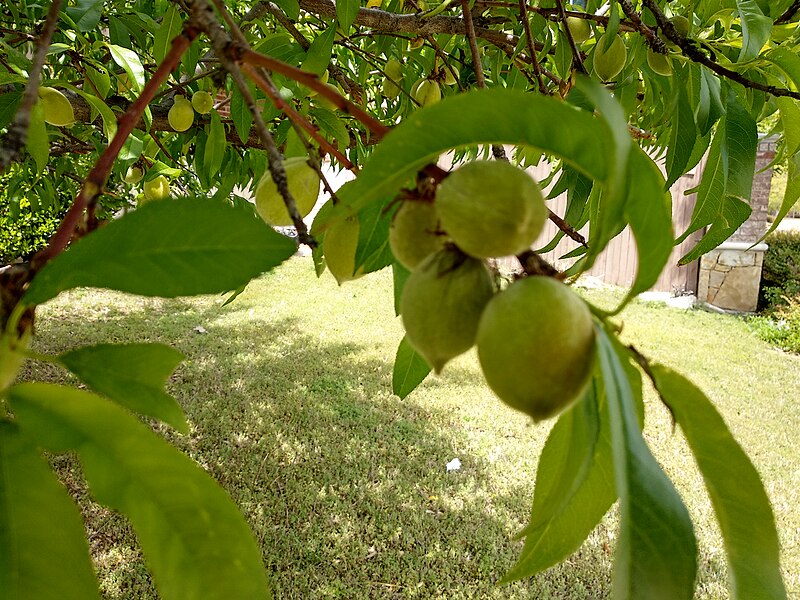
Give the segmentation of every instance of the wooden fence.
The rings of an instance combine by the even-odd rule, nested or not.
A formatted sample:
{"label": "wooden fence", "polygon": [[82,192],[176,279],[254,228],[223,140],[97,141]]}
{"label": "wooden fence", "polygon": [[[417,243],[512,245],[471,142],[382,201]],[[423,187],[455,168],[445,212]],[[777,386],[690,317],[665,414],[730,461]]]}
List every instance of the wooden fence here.
{"label": "wooden fence", "polygon": [[[611,241],[607,248],[603,251],[587,274],[601,279],[606,283],[629,287],[635,278],[637,269],[637,255],[635,242],[631,230],[627,227],[622,233]],[[678,266],[678,259],[691,249],[703,234],[702,230],[692,235],[675,249],[653,290],[671,292],[675,294],[696,293],[698,278],[698,260],[685,266]],[[685,191],[697,187],[704,165],[704,160],[693,171],[679,179],[670,189],[673,200],[673,222],[675,233],[682,233],[689,224],[697,194],[685,195]],[[562,269],[570,265],[575,259],[561,259],[561,257],[579,245],[565,236],[553,250],[543,255],[545,259]],[[544,231],[535,246],[542,247],[555,236],[558,230],[553,223],[548,222]],[[563,217],[567,204],[566,194],[562,195],[548,202],[550,208],[557,214]],[[541,179],[547,175],[549,169],[545,164],[529,170],[534,177]],[[588,225],[581,232],[584,236],[588,236]]]}

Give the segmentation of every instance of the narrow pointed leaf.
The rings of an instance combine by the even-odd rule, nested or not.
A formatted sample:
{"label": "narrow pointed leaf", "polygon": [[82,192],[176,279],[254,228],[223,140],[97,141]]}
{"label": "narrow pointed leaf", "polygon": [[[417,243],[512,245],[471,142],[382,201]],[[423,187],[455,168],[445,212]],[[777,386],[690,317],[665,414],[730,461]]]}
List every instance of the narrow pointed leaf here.
{"label": "narrow pointed leaf", "polygon": [[170,445],[127,411],[108,400],[87,392],[49,384],[21,384],[9,391],[10,403],[24,433],[49,450],[55,452],[75,451],[80,459],[91,490],[98,501],[125,514],[132,523],[162,600],[215,600],[262,599],[270,597],[260,552],[241,513],[215,481],[189,458]]}
{"label": "narrow pointed leaf", "polygon": [[359,12],[361,5],[359,0],[337,0],[336,5],[337,20],[343,31],[347,32],[347,31],[354,21]]}
{"label": "narrow pointed leaf", "polygon": [[601,328],[598,337],[598,351],[609,408],[616,486],[620,500],[620,529],[616,547],[613,589],[615,600],[647,598],[651,600],[690,600],[694,593],[697,548],[690,517],[677,492],[648,449],[638,426],[632,390],[616,347]]}
{"label": "narrow pointed leaf", "polygon": [[175,399],[164,391],[164,382],[184,358],[181,353],[163,344],[100,344],[92,346],[85,346],[59,355],[59,361],[95,391],[140,414],[162,420],[183,433],[188,433],[188,425],[182,410]]}
{"label": "narrow pointed leaf", "polygon": [[0,596],[11,599],[62,600],[91,600],[100,598],[91,562],[83,524],[79,510],[32,443],[21,435],[16,425],[0,421],[0,550]]}
{"label": "narrow pointed leaf", "polygon": [[49,140],[44,118],[44,110],[40,102],[33,105],[30,115],[30,120],[27,133],[26,148],[33,158],[37,168],[37,173],[41,174],[47,165],[50,153]]}
{"label": "narrow pointed leaf", "polygon": [[153,55],[157,63],[162,63],[170,48],[172,39],[176,37],[182,31],[182,20],[177,5],[172,4],[163,17],[160,25],[154,36]]}
{"label": "narrow pointed leaf", "polygon": [[787,183],[783,198],[778,212],[771,226],[762,238],[774,231],[800,198],[800,152],[791,157],[788,161]]}
{"label": "narrow pointed leaf", "polygon": [[680,265],[688,264],[697,259],[704,254],[715,248],[730,237],[749,217],[752,211],[751,207],[743,201],[737,198],[728,196],[723,198],[718,214],[711,224],[708,230],[695,247],[679,260]]}
{"label": "narrow pointed leaf", "polygon": [[769,40],[772,27],[772,20],[763,14],[756,0],[736,0],[736,5],[739,12],[742,34],[742,47],[737,62],[746,62],[752,60],[758,56],[765,43]]}
{"label": "narrow pointed leaf", "polygon": [[81,239],[47,265],[33,281],[25,297],[25,302],[39,304],[68,289],[84,286],[107,288],[148,296],[172,297],[222,292],[237,288],[259,274],[279,264],[294,254],[296,246],[292,240],[276,232],[254,217],[252,211],[212,201],[193,199],[175,199],[152,202]]}
{"label": "narrow pointed leaf", "polygon": [[753,177],[755,173],[756,157],[758,138],[756,122],[732,90],[728,97],[726,106],[724,152],[728,162],[728,176],[725,190],[727,194],[749,202],[751,197]]}
{"label": "narrow pointed leaf", "polygon": [[723,535],[729,564],[731,597],[735,600],[785,600],[787,596],[780,569],[780,546],[773,511],[759,475],[747,455],[733,437],[719,413],[706,396],[686,378],[664,366],[652,365],[651,370],[657,389],[683,431],[702,474]]}
{"label": "narrow pointed leaf", "polygon": [[669,193],[664,191],[663,179],[658,168],[649,157],[638,149],[630,154],[630,164],[628,168],[629,186],[625,206],[625,217],[630,225],[636,243],[638,263],[635,279],[625,299],[614,311],[619,312],[630,300],[653,286],[670,257],[674,243],[673,239],[671,197]]}
{"label": "narrow pointed leaf", "polygon": [[677,103],[671,121],[671,128],[666,160],[667,176],[665,188],[669,189],[685,172],[698,136],[693,111],[686,91],[686,87],[682,85],[676,85]]}
{"label": "narrow pointed leaf", "polygon": [[393,393],[403,399],[409,395],[427,376],[430,372],[431,368],[422,356],[415,351],[404,337],[399,344],[394,364],[392,381]]}
{"label": "narrow pointed leaf", "polygon": [[578,549],[616,499],[609,423],[606,405],[597,379],[591,391],[584,400],[562,415],[551,431],[538,463],[531,522],[522,533],[526,537],[524,547],[517,563],[502,581],[507,582],[531,576],[556,564]]}

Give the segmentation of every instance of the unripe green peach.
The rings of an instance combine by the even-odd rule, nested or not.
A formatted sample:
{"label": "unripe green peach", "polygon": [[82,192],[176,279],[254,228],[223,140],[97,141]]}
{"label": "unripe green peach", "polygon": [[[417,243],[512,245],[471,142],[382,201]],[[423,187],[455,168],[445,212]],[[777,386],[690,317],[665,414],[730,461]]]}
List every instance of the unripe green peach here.
{"label": "unripe green peach", "polygon": [[401,89],[395,82],[388,78],[384,78],[382,84],[382,91],[384,96],[389,99],[392,100],[396,99],[401,93]]}
{"label": "unripe green peach", "polygon": [[603,81],[610,81],[620,73],[624,67],[627,59],[627,50],[621,37],[616,34],[608,49],[604,51],[603,48],[606,42],[607,33],[599,39],[595,48],[593,62],[595,74]]}
{"label": "unripe green peach", "polygon": [[540,187],[526,172],[504,161],[474,161],[454,170],[438,187],[435,204],[443,229],[463,251],[478,258],[500,257],[517,254],[530,248],[541,232],[548,215]]}
{"label": "unripe green peach", "polygon": [[689,35],[691,27],[691,22],[686,16],[682,15],[677,15],[670,19],[670,21],[680,36],[685,37]]}
{"label": "unripe green peach", "polygon": [[449,360],[467,351],[473,346],[481,314],[494,293],[492,281],[488,271],[482,261],[465,255],[453,247],[445,247],[424,260],[406,281],[401,298],[400,309],[407,340],[438,374]]}
{"label": "unripe green peach", "polygon": [[386,63],[384,70],[385,75],[390,78],[396,81],[399,81],[403,79],[402,64],[398,60],[394,59],[389,59]]}
{"label": "unripe green peach", "polygon": [[359,239],[360,225],[357,217],[350,217],[333,223],[326,231],[322,243],[322,247],[327,267],[339,284],[359,278],[363,275],[363,266],[355,271],[355,256]]}
{"label": "unripe green peach", "polygon": [[647,63],[652,70],[656,73],[663,76],[668,76],[672,74],[672,70],[670,58],[663,54],[655,52],[651,49],[648,49],[647,54]]}
{"label": "unripe green peach", "polygon": [[[318,95],[314,100],[315,104],[322,108],[332,111],[334,111],[338,109],[337,105],[332,101],[322,95]],[[329,83],[325,83],[325,86],[340,95],[343,93],[334,85]]]}
{"label": "unripe green peach", "polygon": [[209,92],[203,90],[199,90],[192,95],[191,103],[194,110],[200,114],[207,114],[212,110],[214,103],[213,98]]}
{"label": "unripe green peach", "polygon": [[412,270],[428,256],[442,248],[445,239],[440,231],[438,215],[432,203],[423,201],[404,201],[393,217],[389,232],[389,244],[396,259],[407,269]]}
{"label": "unripe green peach", "polygon": [[590,379],[594,363],[595,332],[591,314],[585,302],[566,285],[550,277],[534,276],[516,281],[490,301],[481,318],[477,336],[477,348],[482,371],[489,386],[503,402],[527,414],[537,421],[556,415],[581,397]]}
{"label": "unripe green peach", "polygon": [[577,17],[567,17],[566,24],[576,44],[581,44],[587,41],[591,36],[592,31],[588,20]]}
{"label": "unripe green peach", "polygon": [[420,83],[416,84],[414,89],[412,89],[412,96],[422,107],[438,103],[441,99],[441,89],[438,83],[430,80],[424,79]]}
{"label": "unripe green peach", "polygon": [[127,169],[124,179],[125,182],[131,184],[135,184],[139,182],[143,177],[143,172],[141,168],[134,166]]}
{"label": "unripe green peach", "polygon": [[[308,165],[305,157],[292,157],[284,160],[283,164],[286,174],[289,190],[302,217],[307,216],[316,204],[319,194],[321,183],[320,179],[316,171]],[[272,226],[291,226],[293,222],[287,210],[282,196],[272,178],[270,172],[266,171],[260,180],[256,188],[255,197],[256,210],[265,222]]]}
{"label": "unripe green peach", "polygon": [[145,201],[162,199],[169,196],[170,192],[170,184],[166,177],[160,175],[152,179],[145,182],[143,186],[143,195]]}
{"label": "unripe green peach", "polygon": [[[329,78],[329,74],[326,69],[319,77],[319,81],[324,84],[328,82]],[[309,89],[307,95],[310,97],[314,97],[319,93],[313,89]]]}
{"label": "unripe green peach", "polygon": [[[451,86],[456,85],[460,76],[460,72],[458,68],[453,65],[443,67],[444,73],[444,81],[445,85]],[[452,71],[456,72],[454,75]]]}
{"label": "unripe green peach", "polygon": [[176,97],[173,105],[168,112],[168,120],[170,125],[175,131],[180,132],[186,131],[192,126],[194,119],[194,111],[191,102],[182,97]]}
{"label": "unripe green peach", "polygon": [[48,123],[59,127],[72,125],[75,121],[74,111],[71,104],[64,94],[55,88],[45,87],[40,87],[38,91],[44,114],[44,120]]}

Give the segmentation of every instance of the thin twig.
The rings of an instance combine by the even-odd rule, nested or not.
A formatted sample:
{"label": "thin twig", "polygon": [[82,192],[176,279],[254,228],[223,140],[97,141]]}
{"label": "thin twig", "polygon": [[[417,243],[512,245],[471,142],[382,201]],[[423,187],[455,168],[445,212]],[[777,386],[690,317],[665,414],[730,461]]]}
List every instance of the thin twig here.
{"label": "thin twig", "polygon": [[663,54],[667,53],[666,45],[662,39],[657,36],[655,31],[643,23],[639,15],[634,8],[630,0],[618,0],[621,7],[636,29],[645,39],[649,46],[656,52]]}
{"label": "thin twig", "polygon": [[785,24],[789,23],[794,16],[800,9],[800,0],[794,0],[794,2],[788,7],[784,13],[777,18],[774,22],[775,25]]}
{"label": "thin twig", "polygon": [[471,12],[469,6],[469,0],[461,0],[462,8],[462,16],[466,33],[469,43],[472,56],[473,67],[475,74],[477,87],[482,89],[486,87],[480,55],[479,49],[477,43],[476,34]]}
{"label": "thin twig", "polygon": [[558,9],[561,22],[573,56],[573,68],[580,73],[587,74],[587,71],[583,63],[580,51],[572,35],[571,31],[567,25],[567,15],[564,6],[563,0],[556,0],[557,9]]}
{"label": "thin twig", "polygon": [[523,23],[527,46],[536,79],[538,83],[539,90],[544,96],[549,94],[542,78],[541,68],[539,62],[533,39],[527,12],[527,5],[525,0],[519,0],[520,17]]}
{"label": "thin twig", "polygon": [[389,127],[381,123],[362,108],[340,94],[334,89],[322,83],[315,74],[299,69],[268,56],[255,52],[249,48],[231,47],[227,48],[227,52],[236,54],[241,62],[259,66],[288,77],[307,87],[311,88],[321,96],[328,99],[341,111],[351,115],[363,124],[372,132],[373,136],[382,137],[389,131]]}
{"label": "thin twig", "polygon": [[588,247],[586,239],[566,221],[556,214],[552,210],[548,209],[548,219],[552,222],[569,238],[585,247]]}
{"label": "thin twig", "polygon": [[0,173],[4,172],[9,165],[18,158],[21,150],[26,146],[31,112],[37,100],[41,73],[58,19],[61,4],[61,0],[53,0],[48,11],[44,27],[37,41],[37,48],[31,68],[28,75],[28,81],[13,123],[9,127],[0,147]]}

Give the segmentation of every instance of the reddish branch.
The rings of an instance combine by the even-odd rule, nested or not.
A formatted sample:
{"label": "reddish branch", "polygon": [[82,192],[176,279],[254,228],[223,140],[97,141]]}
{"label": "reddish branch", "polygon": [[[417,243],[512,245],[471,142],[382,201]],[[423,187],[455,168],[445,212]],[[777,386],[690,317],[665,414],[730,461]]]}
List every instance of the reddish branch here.
{"label": "reddish branch", "polygon": [[115,160],[127,139],[141,118],[148,105],[159,89],[179,63],[183,54],[199,32],[190,20],[184,26],[183,32],[172,41],[171,49],[152,77],[147,83],[139,96],[119,120],[116,134],[86,178],[78,194],[64,219],[46,247],[37,253],[30,262],[33,273],[37,271],[56,255],[65,249],[77,228],[85,211],[94,205],[102,192]]}
{"label": "reddish branch", "polygon": [[320,146],[325,152],[333,156],[346,168],[354,173],[358,172],[357,167],[341,152],[327,141],[324,137],[320,135],[318,129],[299,113],[295,110],[284,100],[273,86],[269,85],[269,82],[250,65],[244,64],[242,69],[265,93],[273,104],[310,135]]}
{"label": "reddish branch", "polygon": [[351,115],[368,128],[374,136],[381,138],[389,131],[389,127],[381,123],[362,108],[340,94],[334,89],[321,82],[318,77],[314,74],[289,65],[271,57],[257,53],[248,48],[231,46],[226,50],[232,58],[236,56],[240,62],[262,67],[290,78],[304,86],[312,89],[319,95],[327,99],[343,112]]}
{"label": "reddish branch", "polygon": [[10,163],[15,161],[26,144],[31,112],[37,100],[41,73],[58,19],[61,4],[61,0],[53,0],[48,11],[43,30],[37,41],[36,51],[29,74],[29,78],[13,123],[9,127],[0,147],[0,173],[4,172]]}

